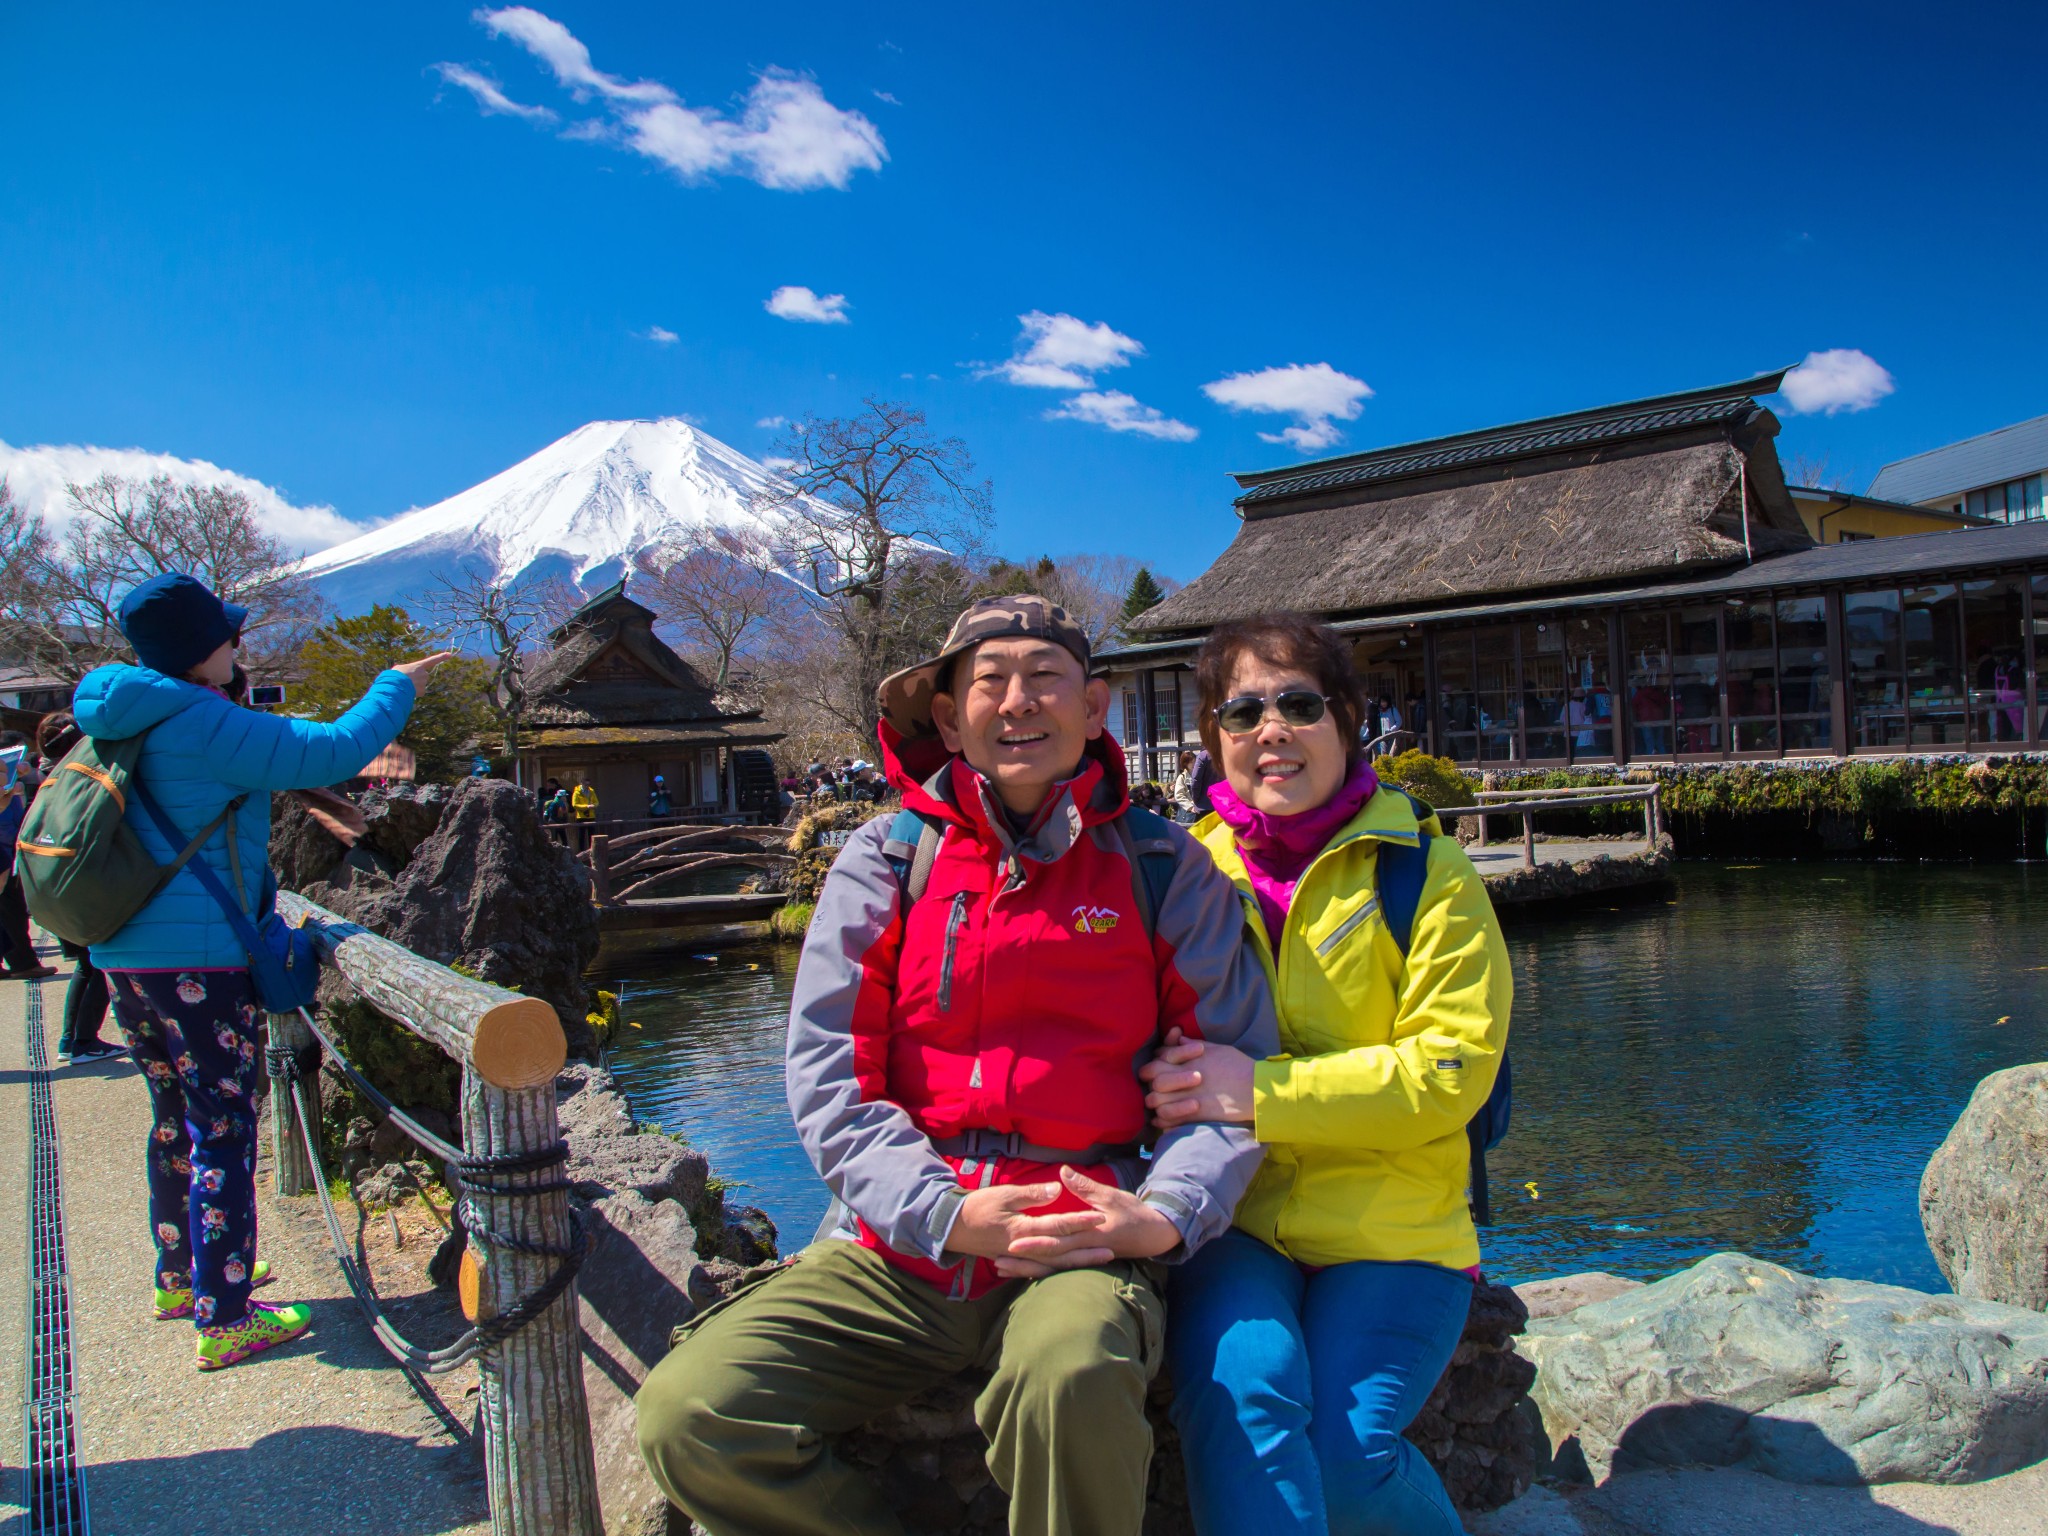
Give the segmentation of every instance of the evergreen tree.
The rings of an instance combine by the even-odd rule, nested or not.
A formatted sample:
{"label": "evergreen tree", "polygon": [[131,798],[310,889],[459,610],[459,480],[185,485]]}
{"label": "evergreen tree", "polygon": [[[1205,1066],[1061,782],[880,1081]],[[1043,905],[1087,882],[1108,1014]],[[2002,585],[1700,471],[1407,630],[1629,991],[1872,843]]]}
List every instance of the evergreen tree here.
{"label": "evergreen tree", "polygon": [[[315,630],[301,651],[302,680],[288,697],[288,709],[319,721],[332,721],[358,701],[378,673],[400,661],[411,660],[441,649],[446,635],[415,623],[402,607],[379,605],[366,615],[338,619]],[[458,756],[491,727],[493,717],[489,702],[490,668],[473,658],[461,657],[443,663],[430,675],[397,742],[415,751],[420,780],[444,779],[458,775]]]}
{"label": "evergreen tree", "polygon": [[1140,567],[1128,589],[1121,609],[1121,622],[1126,629],[1147,610],[1164,601],[1165,594],[1147,568]]}

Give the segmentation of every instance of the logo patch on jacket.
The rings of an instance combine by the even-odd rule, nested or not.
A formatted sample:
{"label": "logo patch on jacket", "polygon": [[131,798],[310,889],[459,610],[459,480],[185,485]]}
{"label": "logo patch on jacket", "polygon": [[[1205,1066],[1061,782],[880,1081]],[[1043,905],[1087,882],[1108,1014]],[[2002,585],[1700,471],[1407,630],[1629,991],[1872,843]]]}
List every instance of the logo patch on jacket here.
{"label": "logo patch on jacket", "polygon": [[1114,930],[1121,915],[1114,910],[1104,907],[1078,906],[1074,909],[1076,933],[1103,933]]}

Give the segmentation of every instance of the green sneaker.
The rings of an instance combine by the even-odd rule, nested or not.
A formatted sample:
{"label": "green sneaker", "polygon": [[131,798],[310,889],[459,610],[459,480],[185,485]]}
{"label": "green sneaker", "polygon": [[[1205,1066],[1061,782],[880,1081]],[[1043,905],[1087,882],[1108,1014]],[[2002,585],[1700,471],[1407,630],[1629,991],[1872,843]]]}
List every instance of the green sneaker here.
{"label": "green sneaker", "polygon": [[197,1366],[202,1372],[221,1369],[294,1338],[305,1331],[311,1320],[310,1308],[300,1303],[273,1307],[251,1302],[247,1317],[239,1324],[228,1326],[202,1326],[198,1331]]}
{"label": "green sneaker", "polygon": [[[189,1285],[181,1288],[167,1290],[159,1287],[154,1290],[154,1316],[156,1320],[173,1320],[191,1317],[194,1309],[193,1291]],[[255,1265],[250,1284],[252,1290],[270,1284],[273,1279],[268,1262],[259,1259]]]}

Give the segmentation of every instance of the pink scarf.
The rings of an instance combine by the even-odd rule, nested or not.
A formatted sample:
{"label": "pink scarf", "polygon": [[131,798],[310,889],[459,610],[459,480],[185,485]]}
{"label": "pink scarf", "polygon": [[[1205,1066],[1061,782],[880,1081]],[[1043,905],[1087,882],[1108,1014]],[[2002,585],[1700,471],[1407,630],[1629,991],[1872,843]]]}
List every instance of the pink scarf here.
{"label": "pink scarf", "polygon": [[1299,878],[1336,832],[1354,817],[1379,787],[1376,775],[1368,763],[1361,759],[1335,793],[1320,806],[1294,815],[1276,815],[1247,807],[1224,780],[1210,790],[1211,806],[1222,821],[1232,829],[1264,918],[1271,943],[1277,952],[1283,923]]}

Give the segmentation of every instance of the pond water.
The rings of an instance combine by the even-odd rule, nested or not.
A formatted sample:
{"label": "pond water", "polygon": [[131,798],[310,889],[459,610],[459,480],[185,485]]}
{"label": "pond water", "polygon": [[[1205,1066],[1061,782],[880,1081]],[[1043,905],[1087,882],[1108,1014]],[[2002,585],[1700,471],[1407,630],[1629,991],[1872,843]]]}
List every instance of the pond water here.
{"label": "pond water", "polygon": [[[1921,1233],[1916,1200],[1920,1172],[1983,1074],[2048,1056],[2048,945],[2034,901],[2048,897],[2048,871],[2027,868],[1866,864],[1682,865],[1674,890],[1639,904],[1518,923],[1508,929],[1517,982],[1512,1041],[1516,1094],[1513,1132],[1490,1157],[1496,1224],[1481,1235],[1490,1275],[1513,1282],[1592,1268],[1650,1279],[1730,1248],[1811,1272],[1945,1290]],[[610,957],[609,985],[626,982],[626,1016],[642,1024],[614,1054],[613,1067],[638,1116],[681,1130],[777,1221],[792,1252],[821,1219],[827,1197],[796,1143],[780,1091],[782,1034],[796,951],[764,944],[703,957],[673,952]]]}

